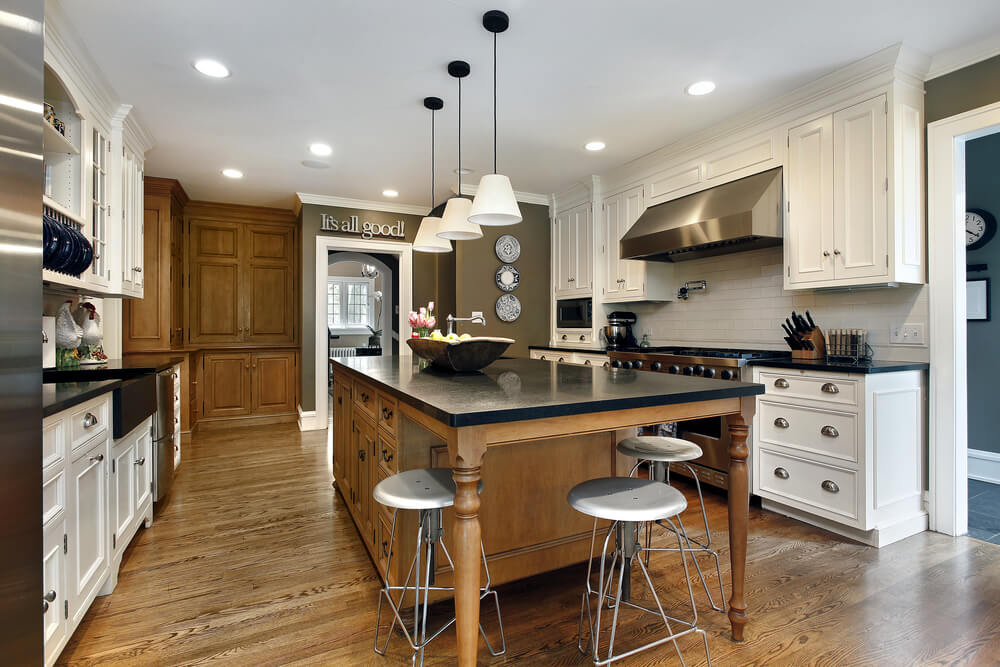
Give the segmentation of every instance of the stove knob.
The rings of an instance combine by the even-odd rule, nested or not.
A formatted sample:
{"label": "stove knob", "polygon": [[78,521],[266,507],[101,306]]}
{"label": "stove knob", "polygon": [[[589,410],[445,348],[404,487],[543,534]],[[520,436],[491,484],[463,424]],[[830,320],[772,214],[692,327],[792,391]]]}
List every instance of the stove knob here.
{"label": "stove knob", "polygon": [[644,364],[642,360],[637,360],[633,362],[633,368],[638,369],[642,369]]}
{"label": "stove knob", "polygon": [[632,369],[634,364],[630,361],[624,361],[622,367],[625,369]]}
{"label": "stove knob", "polygon": [[704,366],[700,365],[696,365],[693,370],[695,375],[702,375],[705,370]]}
{"label": "stove knob", "polygon": [[694,374],[694,368],[691,366],[685,366],[683,370],[683,374],[687,376],[690,376]]}
{"label": "stove knob", "polygon": [[703,376],[707,378],[714,378],[716,374],[716,370],[712,368],[708,368],[704,370]]}
{"label": "stove knob", "polygon": [[671,365],[668,370],[669,373],[674,374],[678,374],[681,370],[679,366],[675,364],[676,365]]}
{"label": "stove knob", "polygon": [[611,362],[612,367],[617,369],[622,367],[622,362],[616,359]]}
{"label": "stove knob", "polygon": [[655,361],[651,363],[650,368],[653,371],[659,371],[662,369],[662,365],[660,361]]}
{"label": "stove knob", "polygon": [[734,375],[731,370],[726,369],[721,371],[720,377],[724,380],[728,380],[733,379]]}

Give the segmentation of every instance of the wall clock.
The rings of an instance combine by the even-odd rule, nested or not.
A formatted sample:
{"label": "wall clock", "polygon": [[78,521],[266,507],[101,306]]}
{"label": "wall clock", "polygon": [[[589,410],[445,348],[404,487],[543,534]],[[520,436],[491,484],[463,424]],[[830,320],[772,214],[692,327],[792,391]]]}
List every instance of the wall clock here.
{"label": "wall clock", "polygon": [[987,244],[993,237],[997,230],[997,222],[995,217],[987,211],[980,209],[969,209],[966,214],[965,226],[966,230],[966,250],[972,250],[979,249]]}
{"label": "wall clock", "polygon": [[511,292],[518,287],[520,278],[518,270],[513,265],[504,264],[497,270],[495,278],[497,286],[502,290],[506,292]]}

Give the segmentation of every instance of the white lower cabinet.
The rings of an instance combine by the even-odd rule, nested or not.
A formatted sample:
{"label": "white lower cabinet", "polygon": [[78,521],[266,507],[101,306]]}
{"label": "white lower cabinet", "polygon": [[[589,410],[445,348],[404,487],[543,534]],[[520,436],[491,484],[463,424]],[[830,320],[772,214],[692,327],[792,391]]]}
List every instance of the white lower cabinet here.
{"label": "white lower cabinet", "polygon": [[927,515],[922,502],[924,447],[924,373],[918,370],[865,374],[856,374],[755,367],[752,381],[764,384],[766,393],[758,397],[752,437],[753,493],[762,497],[762,506],[877,547],[881,547],[927,529]]}
{"label": "white lower cabinet", "polygon": [[610,364],[607,354],[596,352],[591,353],[565,350],[543,349],[534,349],[530,351],[530,358],[567,364],[589,366],[608,367]]}
{"label": "white lower cabinet", "polygon": [[[54,663],[96,596],[109,593],[113,590],[124,549],[144,521],[148,526],[152,519],[151,471],[152,461],[152,419],[148,418],[124,438],[112,443],[110,425],[110,393],[46,418],[42,424],[46,442],[42,479],[43,567],[43,598],[48,605],[44,615],[44,656],[46,666]],[[80,442],[79,435],[85,427],[90,439]]]}

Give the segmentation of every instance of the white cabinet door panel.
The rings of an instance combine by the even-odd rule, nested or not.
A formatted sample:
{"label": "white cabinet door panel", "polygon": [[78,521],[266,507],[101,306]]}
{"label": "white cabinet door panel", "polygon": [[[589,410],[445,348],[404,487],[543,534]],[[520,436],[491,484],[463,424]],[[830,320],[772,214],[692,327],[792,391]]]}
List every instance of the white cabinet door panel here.
{"label": "white cabinet door panel", "polygon": [[135,501],[136,497],[135,484],[135,437],[131,434],[114,445],[112,467],[111,482],[112,495],[110,499],[113,534],[117,537],[113,542],[116,551],[133,522],[135,517]]}
{"label": "white cabinet door panel", "polygon": [[54,663],[69,631],[68,622],[65,616],[66,590],[66,559],[63,549],[63,540],[66,533],[66,519],[64,514],[61,518],[52,521],[45,527],[43,535],[43,590],[41,594],[48,602],[48,608],[43,615],[44,659],[46,666]]}
{"label": "white cabinet door panel", "polygon": [[134,447],[135,457],[133,461],[135,498],[134,504],[137,511],[148,501],[151,494],[152,468],[153,464],[152,447],[152,437],[150,428],[144,428],[142,432],[137,439]]}
{"label": "white cabinet door panel", "polygon": [[[622,202],[622,215],[620,219],[619,239],[625,235],[638,219],[645,209],[643,202],[643,190],[640,186],[623,193]],[[640,294],[644,291],[645,277],[645,262],[630,260],[619,260],[621,264],[620,275],[624,280],[623,287],[625,292],[629,294]],[[616,252],[620,257],[620,251],[616,242]]]}
{"label": "white cabinet door panel", "polygon": [[109,564],[108,546],[110,541],[107,526],[108,509],[107,504],[107,440],[101,439],[93,446],[89,447],[73,462],[71,470],[72,497],[71,501],[73,509],[71,533],[74,538],[69,547],[71,589],[70,610],[74,624],[81,619]]}
{"label": "white cabinet door panel", "polygon": [[619,244],[622,213],[622,197],[618,195],[604,200],[604,235],[605,279],[604,296],[617,296],[623,291],[623,278],[621,270],[621,262],[619,258]]}
{"label": "white cabinet door panel", "polygon": [[790,283],[812,282],[834,278],[834,264],[832,254],[834,248],[833,137],[833,121],[829,115],[789,130],[788,162],[788,201],[786,241],[789,245],[788,252],[789,269],[788,278]]}

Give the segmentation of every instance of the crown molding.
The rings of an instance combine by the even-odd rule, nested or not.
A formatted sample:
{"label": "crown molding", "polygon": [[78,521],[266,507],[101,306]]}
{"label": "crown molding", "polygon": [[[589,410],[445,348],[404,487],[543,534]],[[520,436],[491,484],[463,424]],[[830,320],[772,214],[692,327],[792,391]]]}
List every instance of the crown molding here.
{"label": "crown molding", "polygon": [[952,49],[937,53],[931,57],[930,64],[924,80],[928,80],[942,76],[987,59],[1000,55],[1000,35],[993,34],[981,40]]}
{"label": "crown molding", "polygon": [[579,181],[575,182],[560,192],[551,195],[551,199],[553,210],[553,216],[592,200],[594,193],[598,190],[600,181],[599,177],[592,175],[591,180],[591,187],[588,188],[587,184]]}
{"label": "crown molding", "polygon": [[296,214],[301,210],[302,204],[307,204],[375,211],[422,216],[426,216],[429,210],[426,206],[406,204],[397,204],[388,202],[364,200],[342,197],[304,193],[296,192],[297,201],[294,209]]}
{"label": "crown molding", "polygon": [[83,100],[74,100],[78,108],[82,101],[93,111],[109,121],[118,109],[118,96],[97,67],[86,48],[73,33],[68,22],[56,2],[46,2],[44,33],[44,62],[58,74],[66,86],[75,88],[75,92],[82,96]]}
{"label": "crown molding", "polygon": [[[526,192],[518,191],[514,191],[515,199],[519,202],[549,206],[551,202],[550,195]],[[478,190],[478,185],[462,184],[462,194],[465,195],[475,196]],[[450,188],[453,193],[456,193],[457,186],[453,185]]]}

